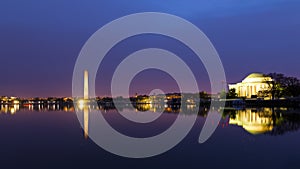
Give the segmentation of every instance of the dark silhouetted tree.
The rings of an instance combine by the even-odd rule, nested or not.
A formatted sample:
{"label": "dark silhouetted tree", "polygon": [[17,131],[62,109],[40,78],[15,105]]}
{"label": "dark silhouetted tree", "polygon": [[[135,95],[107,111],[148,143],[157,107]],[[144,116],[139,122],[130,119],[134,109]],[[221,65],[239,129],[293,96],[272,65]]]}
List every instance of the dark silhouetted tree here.
{"label": "dark silhouetted tree", "polygon": [[287,77],[280,73],[271,73],[267,75],[265,75],[270,77],[274,80],[272,81],[266,81],[266,82],[268,85],[268,89],[264,91],[260,91],[260,95],[267,96],[265,95],[270,95],[272,99],[283,97],[295,97],[300,95],[300,80],[294,77]]}
{"label": "dark silhouetted tree", "polygon": [[236,90],[237,89],[233,88],[232,89],[231,88],[227,94],[227,98],[237,98],[237,95]]}

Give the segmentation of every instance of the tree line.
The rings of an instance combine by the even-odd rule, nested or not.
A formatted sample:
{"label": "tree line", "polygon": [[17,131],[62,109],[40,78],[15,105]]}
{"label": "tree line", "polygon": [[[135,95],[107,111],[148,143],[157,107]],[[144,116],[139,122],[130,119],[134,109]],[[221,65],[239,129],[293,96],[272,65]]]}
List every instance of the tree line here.
{"label": "tree line", "polygon": [[269,96],[271,96],[272,99],[286,97],[296,97],[300,95],[300,81],[298,78],[294,77],[285,76],[284,74],[278,73],[271,73],[264,75],[270,77],[274,80],[270,81],[266,81],[267,85],[268,83],[268,88],[265,90],[259,92],[258,95],[262,97]]}

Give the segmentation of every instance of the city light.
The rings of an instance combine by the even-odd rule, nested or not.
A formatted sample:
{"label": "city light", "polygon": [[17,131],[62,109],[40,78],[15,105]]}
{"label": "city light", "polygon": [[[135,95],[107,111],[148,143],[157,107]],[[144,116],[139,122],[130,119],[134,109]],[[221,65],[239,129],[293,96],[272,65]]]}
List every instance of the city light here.
{"label": "city light", "polygon": [[78,101],[78,105],[79,109],[83,110],[81,109],[83,109],[85,105],[85,101],[82,99]]}

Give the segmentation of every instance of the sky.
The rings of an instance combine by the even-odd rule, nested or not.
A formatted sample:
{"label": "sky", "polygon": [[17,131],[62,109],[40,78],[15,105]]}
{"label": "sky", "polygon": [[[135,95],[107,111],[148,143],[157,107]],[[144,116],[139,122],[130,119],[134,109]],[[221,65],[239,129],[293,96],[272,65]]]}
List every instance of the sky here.
{"label": "sky", "polygon": [[[46,1],[40,0],[0,0],[0,7],[0,95],[11,95],[23,97],[50,97],[72,96],[72,74],[76,60],[83,45],[93,33],[106,24],[113,20],[126,15],[141,12],[163,12],[179,16],[191,22],[201,29],[209,38],[218,52],[223,63],[228,83],[232,83],[240,81],[248,74],[252,72],[260,72],[264,73],[277,72],[300,78],[299,70],[300,60],[300,47],[299,43],[300,35],[300,0],[253,0],[249,1],[235,0],[208,0],[204,1],[196,0],[167,0],[161,1],[129,0],[91,1],[67,0],[63,1],[57,0]],[[190,66],[198,81],[199,89],[208,91],[210,87],[206,71],[200,61],[196,60],[191,51],[182,44],[170,38],[156,35],[143,35],[129,38],[119,43],[106,55],[103,66],[99,68],[96,81],[96,93],[102,97],[110,94],[109,85],[114,68],[127,55],[135,51],[150,47],[157,47],[169,50],[177,54]],[[137,75],[133,81],[130,89],[131,93],[146,94],[154,88],[161,88],[167,92],[177,91],[178,87],[173,79],[165,73],[155,70],[147,70]]]}

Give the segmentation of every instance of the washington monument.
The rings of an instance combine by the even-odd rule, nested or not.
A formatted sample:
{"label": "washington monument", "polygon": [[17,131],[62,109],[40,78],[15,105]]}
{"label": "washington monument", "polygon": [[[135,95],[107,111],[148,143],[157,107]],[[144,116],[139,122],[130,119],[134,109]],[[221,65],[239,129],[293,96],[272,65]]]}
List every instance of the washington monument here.
{"label": "washington monument", "polygon": [[84,100],[88,100],[89,98],[89,76],[88,78],[89,74],[88,76],[88,70],[84,70]]}

